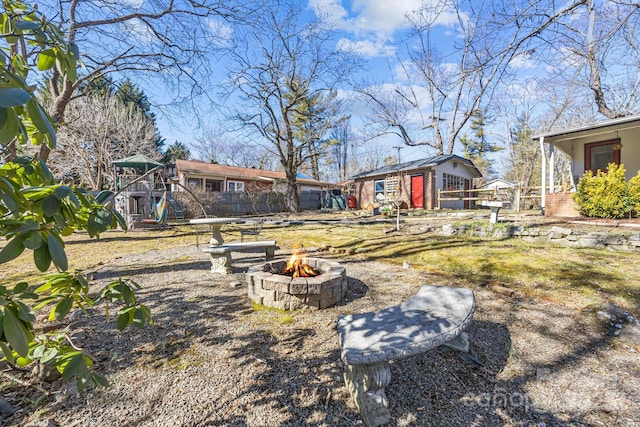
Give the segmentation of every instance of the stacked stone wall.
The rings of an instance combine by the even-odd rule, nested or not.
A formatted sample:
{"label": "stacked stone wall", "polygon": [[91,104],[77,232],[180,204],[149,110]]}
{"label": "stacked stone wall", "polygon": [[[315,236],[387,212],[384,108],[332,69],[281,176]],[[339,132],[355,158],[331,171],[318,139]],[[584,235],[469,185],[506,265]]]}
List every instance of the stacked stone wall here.
{"label": "stacked stone wall", "polygon": [[551,243],[580,247],[605,248],[617,251],[640,251],[640,233],[636,232],[624,233],[597,231],[585,231],[564,227],[554,226],[548,229],[544,229],[540,227],[527,227],[523,225],[507,225],[503,224],[491,225],[459,225],[445,224],[440,232],[447,235],[470,234],[477,237],[498,238],[519,238],[525,241],[547,241]]}

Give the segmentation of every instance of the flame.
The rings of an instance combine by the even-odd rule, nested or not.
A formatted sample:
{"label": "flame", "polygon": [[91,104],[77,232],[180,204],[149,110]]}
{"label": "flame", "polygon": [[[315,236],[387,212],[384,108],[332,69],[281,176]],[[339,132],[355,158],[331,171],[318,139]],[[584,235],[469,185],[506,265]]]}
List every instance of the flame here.
{"label": "flame", "polygon": [[311,277],[318,276],[320,272],[306,263],[306,252],[303,247],[294,248],[292,255],[290,259],[283,270],[282,274],[289,275],[293,277]]}

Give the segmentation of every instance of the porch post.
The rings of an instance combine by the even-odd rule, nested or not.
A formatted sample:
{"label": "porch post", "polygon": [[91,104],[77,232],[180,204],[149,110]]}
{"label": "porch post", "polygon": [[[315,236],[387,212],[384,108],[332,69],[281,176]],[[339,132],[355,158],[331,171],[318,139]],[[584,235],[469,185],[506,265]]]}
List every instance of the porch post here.
{"label": "porch post", "polygon": [[544,136],[541,136],[539,140],[540,145],[541,159],[542,168],[541,175],[541,214],[544,215],[546,199],[546,179],[547,179],[546,175],[547,171],[546,172],[547,167],[546,154],[544,144]]}
{"label": "porch post", "polygon": [[555,193],[555,166],[554,168],[555,162],[555,151],[553,146],[549,145],[550,160],[549,161],[549,193]]}

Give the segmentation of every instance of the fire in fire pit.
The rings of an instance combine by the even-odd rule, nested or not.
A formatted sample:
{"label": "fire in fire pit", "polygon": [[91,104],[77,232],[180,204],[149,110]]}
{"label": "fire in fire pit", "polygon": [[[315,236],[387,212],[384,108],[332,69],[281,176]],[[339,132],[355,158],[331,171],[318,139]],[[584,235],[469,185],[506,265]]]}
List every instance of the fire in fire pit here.
{"label": "fire in fire pit", "polygon": [[306,261],[306,252],[303,247],[294,248],[292,256],[284,268],[281,272],[276,272],[274,273],[290,276],[295,278],[298,277],[314,277],[320,275],[320,271],[315,268],[310,266]]}
{"label": "fire in fire pit", "polygon": [[[324,309],[343,301],[347,290],[346,268],[336,262],[318,258],[309,258],[297,256],[295,262],[282,260],[276,260],[263,264],[250,267],[245,275],[248,286],[248,296],[252,301],[265,306],[288,310],[305,309]],[[311,276],[304,276],[308,270],[316,274]],[[289,269],[293,273],[284,273]],[[302,265],[307,267],[298,267]]]}

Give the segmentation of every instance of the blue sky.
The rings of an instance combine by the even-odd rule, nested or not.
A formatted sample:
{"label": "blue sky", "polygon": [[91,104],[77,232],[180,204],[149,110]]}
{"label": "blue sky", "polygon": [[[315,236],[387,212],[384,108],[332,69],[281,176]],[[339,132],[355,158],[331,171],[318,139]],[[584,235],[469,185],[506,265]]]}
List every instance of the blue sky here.
{"label": "blue sky", "polygon": [[[408,26],[406,14],[420,7],[425,0],[354,0],[350,1],[332,0],[309,0],[308,7],[315,14],[324,16],[335,30],[335,42],[337,47],[356,52],[368,63],[368,70],[362,72],[361,77],[378,84],[394,83],[402,83],[402,77],[398,67],[396,54],[403,52],[402,46],[406,41]],[[363,150],[377,150],[384,149],[390,155],[400,155],[402,161],[412,160],[434,154],[428,147],[407,147],[400,140],[392,137],[380,137]],[[184,119],[172,119],[159,114],[159,127],[168,144],[178,141],[189,143],[193,141],[195,124]],[[455,37],[454,27],[457,17],[445,11],[439,15],[437,22],[441,31],[442,40],[438,40],[439,49],[446,51],[448,45],[452,44]],[[364,113],[364,105],[352,105],[351,113],[354,118],[354,126],[358,126],[358,116]],[[212,21],[211,27],[223,35],[232,30],[218,21]],[[163,98],[162,88],[156,87],[150,95],[154,100]],[[219,121],[219,116],[212,116],[210,122],[214,128]],[[354,98],[348,93],[343,93],[343,97]],[[151,90],[145,87],[145,91]]]}

